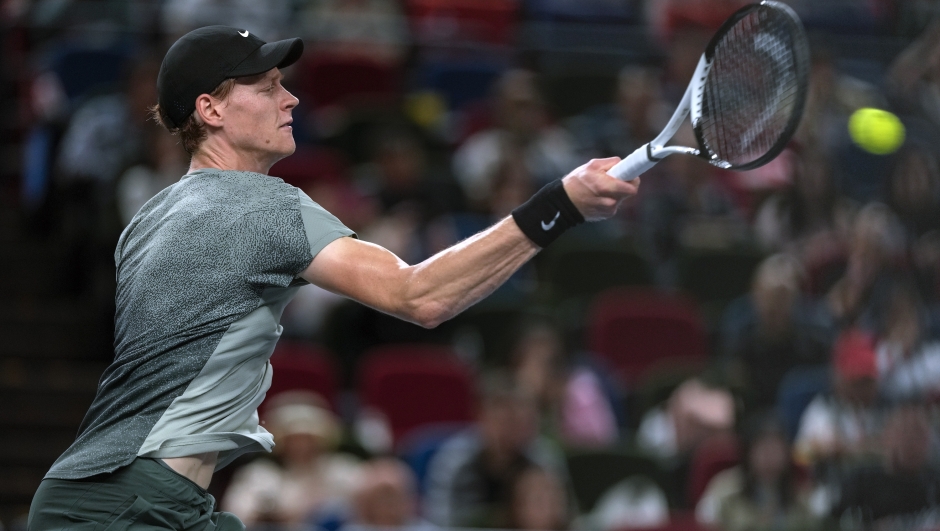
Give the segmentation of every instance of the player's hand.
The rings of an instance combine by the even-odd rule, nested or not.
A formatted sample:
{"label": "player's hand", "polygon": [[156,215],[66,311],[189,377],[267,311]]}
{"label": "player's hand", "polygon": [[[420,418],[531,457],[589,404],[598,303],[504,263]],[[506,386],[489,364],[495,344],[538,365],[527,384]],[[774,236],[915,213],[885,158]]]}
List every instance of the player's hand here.
{"label": "player's hand", "polygon": [[601,159],[593,159],[587,163],[575,169],[562,179],[566,193],[587,221],[595,221],[609,218],[614,215],[622,201],[637,194],[640,183],[640,178],[625,182],[611,176],[606,172],[620,161],[619,157]]}

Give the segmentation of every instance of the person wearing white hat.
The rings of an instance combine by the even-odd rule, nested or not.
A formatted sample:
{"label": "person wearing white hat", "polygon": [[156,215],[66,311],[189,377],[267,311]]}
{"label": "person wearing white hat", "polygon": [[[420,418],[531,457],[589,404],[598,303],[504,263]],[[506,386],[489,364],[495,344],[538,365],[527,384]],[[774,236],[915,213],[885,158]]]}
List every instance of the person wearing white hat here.
{"label": "person wearing white hat", "polygon": [[274,450],[273,459],[261,458],[253,461],[237,471],[223,498],[223,509],[237,515],[247,526],[259,522],[274,522],[285,525],[301,524],[318,511],[325,511],[346,506],[359,479],[361,467],[354,456],[333,452],[342,437],[338,420],[318,395],[303,391],[289,391],[276,395],[267,405],[264,424],[278,442]]}

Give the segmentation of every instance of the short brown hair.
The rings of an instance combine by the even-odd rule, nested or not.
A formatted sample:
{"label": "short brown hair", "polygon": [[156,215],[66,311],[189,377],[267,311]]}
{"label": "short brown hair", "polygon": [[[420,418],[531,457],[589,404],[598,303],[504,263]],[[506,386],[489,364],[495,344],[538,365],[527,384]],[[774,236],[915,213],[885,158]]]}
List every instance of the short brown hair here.
{"label": "short brown hair", "polygon": [[[194,154],[206,137],[205,125],[200,121],[195,111],[178,127],[172,126],[170,120],[158,103],[150,108],[151,118],[164,127],[171,133],[180,137],[180,141],[184,148],[190,155]],[[220,100],[225,99],[230,93],[236,82],[234,78],[229,78],[218,85],[209,95]]]}

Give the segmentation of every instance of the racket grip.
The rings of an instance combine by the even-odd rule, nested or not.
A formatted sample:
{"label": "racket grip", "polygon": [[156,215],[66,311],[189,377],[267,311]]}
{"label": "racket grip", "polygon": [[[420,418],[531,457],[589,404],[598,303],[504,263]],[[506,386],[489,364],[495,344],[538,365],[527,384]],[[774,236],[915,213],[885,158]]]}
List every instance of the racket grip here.
{"label": "racket grip", "polygon": [[611,168],[607,173],[614,177],[624,181],[631,181],[654,166],[659,161],[650,161],[648,154],[648,148],[649,144],[645,144]]}

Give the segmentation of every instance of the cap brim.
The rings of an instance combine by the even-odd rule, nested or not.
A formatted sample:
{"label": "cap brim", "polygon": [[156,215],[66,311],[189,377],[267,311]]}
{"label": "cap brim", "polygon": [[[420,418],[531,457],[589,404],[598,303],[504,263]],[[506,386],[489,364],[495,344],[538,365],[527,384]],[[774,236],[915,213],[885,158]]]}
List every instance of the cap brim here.
{"label": "cap brim", "polygon": [[303,41],[299,38],[293,38],[264,44],[228,73],[228,77],[240,77],[258,75],[274,68],[284,68],[296,62],[301,56],[303,52]]}

